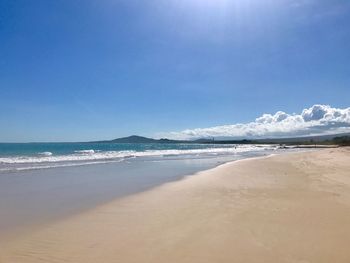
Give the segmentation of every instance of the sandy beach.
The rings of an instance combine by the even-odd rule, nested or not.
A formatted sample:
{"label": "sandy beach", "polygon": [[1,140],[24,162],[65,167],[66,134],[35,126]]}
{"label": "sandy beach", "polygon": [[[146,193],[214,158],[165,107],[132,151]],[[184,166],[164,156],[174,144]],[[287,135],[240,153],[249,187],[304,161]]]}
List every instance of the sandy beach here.
{"label": "sandy beach", "polygon": [[0,239],[0,263],[63,262],[120,262],[124,263],[133,262],[303,262],[350,262],[350,148],[338,148],[299,153],[292,153],[238,161],[225,164],[175,182],[167,183],[148,191],[118,199],[83,213],[44,225],[8,239]]}

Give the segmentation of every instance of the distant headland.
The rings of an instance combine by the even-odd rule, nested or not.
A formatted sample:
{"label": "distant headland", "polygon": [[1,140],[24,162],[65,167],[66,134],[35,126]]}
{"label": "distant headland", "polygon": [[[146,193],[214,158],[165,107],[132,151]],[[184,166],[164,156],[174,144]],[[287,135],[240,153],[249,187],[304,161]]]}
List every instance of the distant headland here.
{"label": "distant headland", "polygon": [[315,136],[300,137],[286,138],[276,138],[254,139],[242,139],[238,140],[234,139],[225,139],[203,138],[192,140],[175,140],[164,138],[156,139],[135,135],[109,140],[95,141],[91,141],[88,143],[188,143],[211,144],[275,144],[298,145],[302,144],[305,145],[312,145],[316,144],[329,145],[350,145],[350,133],[342,133],[338,134]]}

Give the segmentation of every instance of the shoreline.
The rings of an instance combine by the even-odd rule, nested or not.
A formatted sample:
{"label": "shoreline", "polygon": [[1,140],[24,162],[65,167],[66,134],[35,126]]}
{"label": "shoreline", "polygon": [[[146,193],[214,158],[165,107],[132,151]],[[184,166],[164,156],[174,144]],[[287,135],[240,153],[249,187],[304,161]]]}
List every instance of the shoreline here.
{"label": "shoreline", "polygon": [[[26,232],[35,228],[39,228],[44,224],[50,224],[95,208],[111,201],[142,192],[151,190],[165,183],[178,181],[188,176],[192,176],[204,171],[209,170],[226,163],[252,157],[241,155],[231,155],[224,157],[216,157],[208,159],[165,159],[156,161],[142,160],[81,166],[77,167],[66,167],[50,169],[43,169],[0,175],[0,216],[0,231],[2,239]],[[281,150],[282,154],[286,154],[288,151]],[[270,153],[258,153],[263,156]]]}
{"label": "shoreline", "polygon": [[[186,179],[188,177],[196,176],[203,172],[209,171],[226,164],[249,159],[262,158],[268,157],[273,154],[268,154],[268,155],[253,157],[241,157],[241,159],[233,159],[216,161],[208,166],[210,167],[195,168],[195,172],[179,172],[179,174],[163,181],[158,182],[153,185],[142,188],[126,193],[120,195],[116,194],[114,196],[97,203],[91,202],[84,207],[82,207],[73,211],[60,213],[56,215],[52,215],[50,212],[43,214],[39,210],[38,213],[42,216],[49,215],[48,219],[43,220],[39,219],[37,223],[35,219],[33,223],[26,223],[12,229],[12,227],[1,232],[0,239],[0,245],[3,240],[10,240],[17,236],[39,229],[44,225],[48,225],[88,212],[111,202],[134,195],[154,190],[165,184],[176,182]],[[28,171],[20,172],[20,176],[28,176],[28,175],[37,177],[38,176],[37,172],[44,172],[47,170],[43,169],[41,170],[33,170],[28,172],[33,172],[27,175]],[[48,171],[53,172],[67,169],[71,170],[72,167],[60,167]],[[89,170],[89,166],[81,166],[79,167],[73,167],[73,169],[85,168],[85,171]],[[109,163],[107,164],[98,164],[94,167],[102,166],[106,167],[115,163]],[[46,173],[41,179],[51,177],[51,175],[47,176]],[[286,154],[289,152],[281,152],[278,154]],[[8,207],[13,210],[14,208],[18,209],[18,207]],[[52,209],[43,204],[46,209]],[[23,217],[29,219],[24,213]],[[150,180],[146,176],[145,181]],[[185,159],[181,159],[180,162],[185,161]],[[10,174],[4,176],[14,176]],[[86,179],[84,174],[83,180]],[[162,171],[166,173],[170,171]],[[2,210],[5,212],[6,208]],[[0,218],[1,216],[1,210],[0,212]]]}
{"label": "shoreline", "polygon": [[261,259],[282,262],[328,262],[333,257],[338,262],[346,262],[350,255],[345,248],[346,242],[350,241],[350,230],[346,223],[350,218],[350,178],[345,175],[349,168],[350,154],[349,148],[320,150],[251,158],[225,163],[211,169],[187,176],[180,180],[166,183],[146,191],[118,199],[66,219],[46,225],[40,229],[6,243],[0,251],[0,263],[13,262],[26,255],[25,262],[39,262],[38,257],[48,261],[59,258],[64,262],[113,262],[117,259],[123,262],[232,262],[233,257],[240,262],[261,262]]}

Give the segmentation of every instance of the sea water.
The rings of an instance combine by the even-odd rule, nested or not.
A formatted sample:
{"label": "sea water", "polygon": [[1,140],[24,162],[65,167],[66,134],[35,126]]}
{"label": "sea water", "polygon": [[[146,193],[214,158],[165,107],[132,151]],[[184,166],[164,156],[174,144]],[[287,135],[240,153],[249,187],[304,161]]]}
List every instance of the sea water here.
{"label": "sea water", "polygon": [[140,144],[124,143],[0,143],[0,172],[50,168],[69,166],[78,166],[102,163],[121,162],[131,158],[141,158],[151,160],[159,158],[163,159],[180,158],[192,159],[196,158],[207,159],[212,157],[225,156],[235,156],[245,154],[256,154],[265,152],[275,150],[277,146],[271,145],[231,145],[209,144],[163,143]]}
{"label": "sea water", "polygon": [[251,157],[263,156],[284,151],[273,145],[230,145],[208,144],[123,144],[103,143],[99,144],[87,143],[29,143],[25,144],[0,144],[0,234],[4,235],[20,229],[48,222],[95,207],[111,200],[146,190],[167,182],[181,179],[185,176],[194,174],[199,171],[209,169],[226,162]]}

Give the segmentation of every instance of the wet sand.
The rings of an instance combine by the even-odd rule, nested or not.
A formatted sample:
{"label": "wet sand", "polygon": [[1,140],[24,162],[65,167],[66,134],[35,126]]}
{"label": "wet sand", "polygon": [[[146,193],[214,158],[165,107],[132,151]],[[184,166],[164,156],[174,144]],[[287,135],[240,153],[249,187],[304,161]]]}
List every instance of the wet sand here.
{"label": "wet sand", "polygon": [[294,153],[228,163],[175,182],[167,183],[145,192],[118,199],[96,208],[40,227],[9,240],[0,239],[0,262],[124,262],[301,262],[350,262],[350,148],[337,148],[304,153]]}
{"label": "wet sand", "polygon": [[96,207],[112,200],[145,191],[171,181],[181,180],[184,176],[215,167],[221,164],[241,157],[239,155],[205,159],[172,159],[168,158],[145,160],[138,159],[121,162],[46,169],[31,170],[5,173],[0,173],[0,237],[16,234],[20,234],[34,227],[40,227],[45,224],[60,220]]}

